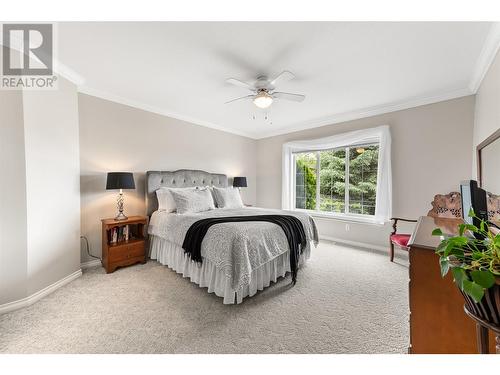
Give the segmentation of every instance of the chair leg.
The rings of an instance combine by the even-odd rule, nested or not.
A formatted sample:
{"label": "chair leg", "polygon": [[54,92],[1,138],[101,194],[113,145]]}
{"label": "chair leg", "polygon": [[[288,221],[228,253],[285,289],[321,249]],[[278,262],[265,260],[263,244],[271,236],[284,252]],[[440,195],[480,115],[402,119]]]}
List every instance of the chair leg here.
{"label": "chair leg", "polygon": [[391,241],[390,243],[390,261],[393,262],[394,256],[394,245]]}

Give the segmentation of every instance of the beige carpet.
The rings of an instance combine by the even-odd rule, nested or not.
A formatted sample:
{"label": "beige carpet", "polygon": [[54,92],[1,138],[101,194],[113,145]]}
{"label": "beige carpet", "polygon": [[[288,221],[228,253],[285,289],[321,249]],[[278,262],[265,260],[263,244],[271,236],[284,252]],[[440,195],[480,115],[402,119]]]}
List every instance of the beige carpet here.
{"label": "beige carpet", "polygon": [[335,245],[323,241],[314,252],[306,267],[300,270],[297,285],[289,289],[290,277],[284,279],[238,305],[223,305],[222,300],[158,263],[153,262],[121,269],[107,276],[100,266],[86,271],[83,276],[29,307],[0,316],[0,352],[9,353],[406,353],[409,339],[408,312],[408,279],[407,258],[397,258],[395,263],[390,263],[386,254]]}

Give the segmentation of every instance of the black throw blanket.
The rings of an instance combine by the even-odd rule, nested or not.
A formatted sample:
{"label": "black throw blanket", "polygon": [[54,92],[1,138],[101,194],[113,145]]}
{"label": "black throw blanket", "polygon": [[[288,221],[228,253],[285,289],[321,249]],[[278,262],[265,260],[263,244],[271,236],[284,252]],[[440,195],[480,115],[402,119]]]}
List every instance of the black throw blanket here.
{"label": "black throw blanket", "polygon": [[253,216],[217,217],[202,219],[192,224],[186,233],[184,241],[182,246],[186,253],[190,256],[193,261],[202,263],[201,250],[201,244],[206,234],[211,226],[222,223],[235,222],[248,222],[257,221],[270,222],[279,225],[286,235],[290,251],[290,266],[292,274],[292,280],[295,285],[296,281],[299,257],[306,245],[306,236],[304,228],[300,220],[294,216],[284,215],[256,215]]}

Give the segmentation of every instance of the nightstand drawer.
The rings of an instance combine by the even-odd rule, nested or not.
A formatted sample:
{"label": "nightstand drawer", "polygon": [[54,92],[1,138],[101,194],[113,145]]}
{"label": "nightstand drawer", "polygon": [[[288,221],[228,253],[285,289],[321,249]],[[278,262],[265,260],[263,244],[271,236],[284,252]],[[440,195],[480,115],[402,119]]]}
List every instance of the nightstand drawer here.
{"label": "nightstand drawer", "polygon": [[115,262],[120,261],[135,257],[144,255],[144,242],[140,241],[132,244],[125,244],[117,246],[110,247],[109,252],[109,262]]}
{"label": "nightstand drawer", "polygon": [[114,246],[109,248],[109,251],[108,256],[109,262],[115,262],[127,259],[128,257],[127,245],[123,245],[119,246]]}
{"label": "nightstand drawer", "polygon": [[142,241],[137,243],[129,245],[128,246],[127,252],[128,252],[130,258],[144,255],[144,242]]}

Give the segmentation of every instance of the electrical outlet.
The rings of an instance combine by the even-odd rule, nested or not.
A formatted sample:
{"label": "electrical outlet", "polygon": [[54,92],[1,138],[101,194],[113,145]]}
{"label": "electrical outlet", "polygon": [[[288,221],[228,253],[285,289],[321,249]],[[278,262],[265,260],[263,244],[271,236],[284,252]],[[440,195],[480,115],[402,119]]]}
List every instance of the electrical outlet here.
{"label": "electrical outlet", "polygon": [[345,230],[348,231],[350,231],[350,225],[348,224],[345,225]]}

